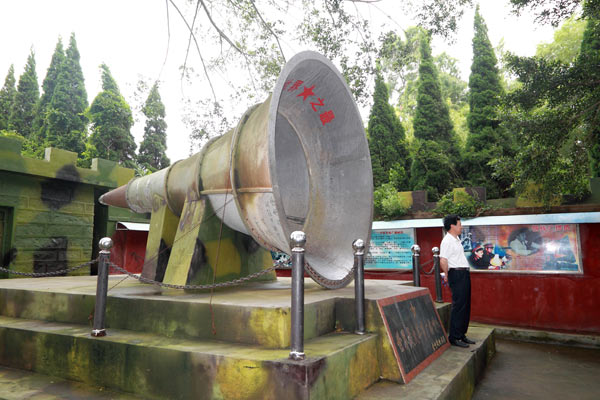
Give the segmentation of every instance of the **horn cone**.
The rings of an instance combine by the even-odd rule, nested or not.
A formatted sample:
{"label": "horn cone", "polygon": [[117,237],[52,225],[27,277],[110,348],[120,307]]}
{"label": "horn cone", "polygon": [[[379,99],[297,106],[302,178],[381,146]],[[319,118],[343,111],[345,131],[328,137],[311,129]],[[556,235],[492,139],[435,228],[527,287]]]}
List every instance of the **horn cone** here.
{"label": "horn cone", "polygon": [[191,190],[197,195],[207,196],[218,216],[231,228],[250,235],[265,248],[291,253],[289,238],[292,231],[301,230],[306,234],[306,269],[313,279],[326,288],[342,287],[352,280],[353,256],[351,245],[357,239],[363,239],[368,247],[371,229],[373,206],[373,187],[370,154],[360,114],[344,79],[328,59],[315,52],[303,52],[293,57],[283,68],[272,95],[263,103],[248,109],[235,129],[208,143],[201,152],[166,169],[129,182],[125,197],[119,187],[119,203],[124,197],[131,208],[137,211],[150,211],[152,193],[163,195],[172,211],[179,215],[186,195]]}

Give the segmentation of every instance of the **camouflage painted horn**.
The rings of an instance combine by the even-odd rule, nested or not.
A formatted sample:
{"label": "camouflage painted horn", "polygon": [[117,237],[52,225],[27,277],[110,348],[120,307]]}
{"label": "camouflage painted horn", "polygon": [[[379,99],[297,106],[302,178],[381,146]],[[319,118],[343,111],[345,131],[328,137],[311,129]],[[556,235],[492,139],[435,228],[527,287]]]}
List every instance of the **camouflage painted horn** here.
{"label": "camouflage painted horn", "polygon": [[291,59],[284,67],[271,96],[263,103],[250,108],[241,119],[236,128],[208,143],[200,153],[153,174],[132,180],[126,186],[105,194],[101,200],[104,204],[128,207],[137,212],[151,212],[153,195],[161,196],[174,214],[181,215],[186,198],[193,195],[208,198],[214,210],[226,209],[216,214],[231,228],[251,236],[265,248],[291,252],[287,239],[293,231],[302,230],[307,235],[306,252],[307,270],[316,281],[330,289],[348,284],[353,264],[353,253],[347,249],[357,236],[369,240],[372,220],[373,188],[370,155],[363,124],[356,105],[344,79],[328,59],[315,52],[302,52]]}

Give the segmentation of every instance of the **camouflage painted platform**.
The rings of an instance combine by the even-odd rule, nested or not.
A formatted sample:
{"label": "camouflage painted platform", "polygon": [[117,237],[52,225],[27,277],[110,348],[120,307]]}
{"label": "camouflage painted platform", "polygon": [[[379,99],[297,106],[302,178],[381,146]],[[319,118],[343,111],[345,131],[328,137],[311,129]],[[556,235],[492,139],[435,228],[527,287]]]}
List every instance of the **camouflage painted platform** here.
{"label": "camouflage painted platform", "polygon": [[305,349],[308,359],[303,363],[289,362],[290,312],[290,279],[282,278],[275,282],[247,284],[241,287],[194,293],[175,290],[165,290],[116,275],[110,277],[106,325],[108,336],[104,338],[90,338],[90,316],[94,305],[96,278],[80,276],[0,281],[0,349],[0,364],[22,369],[37,371],[93,385],[103,386],[149,398],[234,398],[345,399],[354,397],[381,377],[398,382],[401,377],[376,304],[377,299],[404,293],[425,290],[389,281],[368,281],[366,285],[366,311],[368,336],[353,335],[354,325],[354,290],[352,286],[338,290],[325,290],[313,282],[305,282]]}

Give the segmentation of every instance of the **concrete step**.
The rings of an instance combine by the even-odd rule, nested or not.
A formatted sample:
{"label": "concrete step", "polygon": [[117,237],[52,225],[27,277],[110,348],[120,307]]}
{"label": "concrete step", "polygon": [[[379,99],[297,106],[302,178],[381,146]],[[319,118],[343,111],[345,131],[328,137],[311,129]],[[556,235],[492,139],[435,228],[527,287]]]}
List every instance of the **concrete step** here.
{"label": "concrete step", "polygon": [[77,382],[22,370],[18,370],[4,367],[0,367],[0,399],[9,400],[62,400],[66,399],[113,400],[138,400],[141,398],[108,390],[102,387],[90,386]]}
{"label": "concrete step", "polygon": [[[110,275],[105,328],[147,332],[174,338],[191,338],[257,345],[265,348],[282,349],[289,348],[291,327],[290,311],[291,305],[291,280],[283,277],[272,283],[252,283],[237,287],[216,290],[212,295],[209,291],[187,292],[142,284],[131,278],[124,279],[124,275]],[[0,314],[9,317],[83,325],[89,323],[93,317],[96,288],[96,277],[70,276],[53,278],[0,280]],[[354,289],[352,285],[335,291],[325,290],[307,278],[305,285],[305,341],[340,329],[354,331]],[[366,286],[366,302],[375,304],[375,299],[397,294],[399,290],[418,290],[404,285],[404,281],[367,281]],[[447,325],[449,306],[438,306],[443,323]],[[377,318],[378,311],[375,305],[373,315],[368,317]]]}
{"label": "concrete step", "polygon": [[465,349],[452,346],[435,361],[426,368],[411,381],[407,384],[400,384],[388,381],[380,381],[356,397],[357,400],[415,399],[424,400],[443,400],[470,399],[473,393],[476,383],[480,380],[487,365],[495,355],[495,343],[494,330],[489,328],[470,326],[467,335],[478,343]]}
{"label": "concrete step", "polygon": [[245,344],[235,344],[218,341],[166,338],[157,334],[115,329],[109,329],[107,337],[97,338],[90,337],[90,326],[0,316],[0,365],[43,374],[128,393],[150,399],[282,399],[347,399],[355,396],[378,379],[380,372],[377,356],[377,334],[357,335],[337,331],[305,342],[307,360],[300,362],[288,361],[289,350],[271,350]]}

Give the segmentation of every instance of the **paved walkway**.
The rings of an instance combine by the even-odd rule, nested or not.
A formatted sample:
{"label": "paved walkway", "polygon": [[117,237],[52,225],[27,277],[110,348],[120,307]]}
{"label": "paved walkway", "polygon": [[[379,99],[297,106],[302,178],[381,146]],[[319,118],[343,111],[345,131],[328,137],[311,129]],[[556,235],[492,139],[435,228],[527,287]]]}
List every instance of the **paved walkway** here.
{"label": "paved walkway", "polygon": [[594,349],[512,341],[496,338],[496,354],[487,368],[483,380],[477,385],[472,400],[531,399],[540,399],[544,400],[561,399],[595,400],[600,399],[600,349]]}
{"label": "paved walkway", "polygon": [[27,371],[18,370],[0,366],[0,400],[79,400],[83,399],[88,400],[139,400],[139,398],[123,394],[110,391],[103,388],[88,385],[63,379],[35,373]]}

